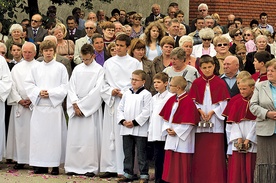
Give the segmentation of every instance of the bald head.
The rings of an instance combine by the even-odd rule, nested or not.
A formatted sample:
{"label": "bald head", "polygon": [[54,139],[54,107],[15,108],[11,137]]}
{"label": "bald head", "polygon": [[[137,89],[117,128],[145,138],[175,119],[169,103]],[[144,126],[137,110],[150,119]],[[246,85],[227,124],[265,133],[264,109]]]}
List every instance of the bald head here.
{"label": "bald head", "polygon": [[34,43],[29,42],[25,42],[22,47],[22,53],[24,60],[28,61],[32,61],[34,58],[36,54],[36,47]]}
{"label": "bald head", "polygon": [[223,64],[224,66],[224,73],[227,77],[231,78],[235,76],[239,69],[239,61],[237,57],[235,56],[227,56],[224,60]]}

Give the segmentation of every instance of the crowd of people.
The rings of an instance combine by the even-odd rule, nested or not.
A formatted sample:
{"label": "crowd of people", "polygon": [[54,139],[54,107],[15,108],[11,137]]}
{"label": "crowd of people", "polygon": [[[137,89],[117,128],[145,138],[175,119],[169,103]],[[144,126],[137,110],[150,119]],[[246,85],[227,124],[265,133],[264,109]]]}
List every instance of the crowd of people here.
{"label": "crowd of people", "polygon": [[217,13],[209,14],[207,3],[198,4],[198,17],[189,24],[184,21],[184,12],[180,10],[177,3],[170,3],[167,9],[167,15],[161,14],[161,7],[157,3],[151,6],[152,13],[147,17],[138,12],[113,9],[109,18],[103,9],[86,15],[77,6],[65,20],[56,16],[56,6],[48,7],[46,22],[40,14],[33,15],[31,20],[25,19],[18,23],[11,25],[8,36],[2,35],[0,47],[0,159],[5,158],[7,162],[15,162],[14,169],[24,169],[25,165],[33,166],[35,174],[46,174],[51,167],[50,175],[58,175],[60,165],[64,164],[65,174],[70,175],[82,175],[93,177],[98,174],[102,178],[119,177],[117,182],[131,182],[138,179],[140,183],[149,182],[149,167],[148,160],[149,143],[152,147],[155,167],[155,182],[188,183],[199,183],[276,182],[276,73],[276,38],[274,29],[268,22],[268,15],[264,12],[259,14],[259,20],[253,19],[248,27],[243,24],[242,18],[231,14],[227,18],[227,25],[220,25],[220,17]]}

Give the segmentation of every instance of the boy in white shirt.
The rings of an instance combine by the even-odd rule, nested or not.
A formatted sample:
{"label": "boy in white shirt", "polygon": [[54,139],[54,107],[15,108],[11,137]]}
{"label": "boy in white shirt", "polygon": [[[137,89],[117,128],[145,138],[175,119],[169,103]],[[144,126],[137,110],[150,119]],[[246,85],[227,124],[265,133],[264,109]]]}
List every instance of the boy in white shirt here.
{"label": "boy in white shirt", "polygon": [[165,137],[162,134],[162,130],[163,120],[160,116],[159,114],[164,105],[167,101],[173,94],[169,92],[166,88],[167,88],[169,76],[165,72],[161,72],[156,74],[153,78],[154,86],[155,90],[159,93],[153,96],[152,100],[150,122],[148,133],[148,140],[149,142],[153,142],[154,149],[155,171],[155,182],[163,182],[162,180],[162,176],[165,150],[164,152],[165,141]]}
{"label": "boy in white shirt", "polygon": [[137,151],[139,167],[140,175],[140,182],[147,183],[149,177],[148,173],[147,152],[147,136],[149,121],[150,111],[150,107],[152,99],[151,93],[144,88],[146,73],[142,70],[137,70],[132,73],[131,84],[132,88],[125,92],[119,104],[117,117],[119,126],[121,125],[120,133],[123,137],[123,149],[125,157],[124,160],[124,176],[117,181],[120,182],[131,182],[133,179],[133,174],[135,151],[135,146],[137,147]]}

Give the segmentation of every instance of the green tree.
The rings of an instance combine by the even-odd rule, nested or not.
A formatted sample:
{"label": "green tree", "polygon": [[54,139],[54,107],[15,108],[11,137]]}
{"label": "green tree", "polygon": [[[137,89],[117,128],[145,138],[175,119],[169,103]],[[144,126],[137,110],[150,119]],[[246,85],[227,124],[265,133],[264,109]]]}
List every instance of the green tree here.
{"label": "green tree", "polygon": [[[29,15],[29,19],[31,19],[32,15],[37,14],[35,13],[40,13],[38,5],[38,0],[0,0],[0,21],[2,22],[3,26],[3,33],[6,34],[8,33],[8,30],[11,24],[21,21],[21,19],[20,18],[17,22],[18,17],[16,15],[17,12],[24,12],[28,14]],[[71,5],[75,5],[75,2],[79,1],[77,0],[48,0],[53,3],[51,4],[58,5],[67,4]],[[93,0],[84,0],[85,1],[80,5],[86,9],[93,9]],[[104,2],[111,3],[112,0],[100,0],[98,1]]]}

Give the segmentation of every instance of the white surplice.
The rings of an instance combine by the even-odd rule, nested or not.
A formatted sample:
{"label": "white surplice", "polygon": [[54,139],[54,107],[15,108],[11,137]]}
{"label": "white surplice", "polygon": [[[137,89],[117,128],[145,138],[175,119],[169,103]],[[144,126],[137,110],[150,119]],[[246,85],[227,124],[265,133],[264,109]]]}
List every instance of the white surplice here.
{"label": "white surplice", "polygon": [[[14,66],[11,72],[12,77],[13,81],[12,89],[7,101],[8,101],[8,105],[12,105],[10,121],[9,122],[9,130],[7,142],[7,158],[14,159],[17,163],[22,164],[29,164],[29,153],[30,131],[30,121],[32,112],[29,108],[25,108],[17,102],[23,99],[25,100],[28,99],[26,92],[24,88],[24,82],[32,67],[39,63],[35,60],[29,61],[24,60]],[[14,128],[14,131],[11,129]]]}
{"label": "white surplice", "polygon": [[101,151],[101,159],[100,172],[116,172],[119,174],[123,174],[123,163],[124,155],[123,150],[122,137],[120,134],[120,127],[117,123],[117,108],[121,99],[121,98],[112,95],[112,90],[116,88],[120,89],[122,94],[131,87],[130,79],[132,76],[132,72],[138,69],[142,69],[142,64],[136,59],[128,55],[121,57],[116,55],[116,56],[110,58],[104,63],[105,75],[105,83],[101,91],[101,95],[105,103],[103,126],[102,146]]}
{"label": "white surplice", "polygon": [[[30,159],[29,163],[31,166],[46,167],[56,167],[63,163],[65,158],[65,150],[67,129],[66,122],[62,106],[62,102],[67,94],[68,86],[68,74],[64,65],[54,60],[47,63],[43,61],[32,67],[30,74],[27,77],[24,83],[25,88],[28,96],[34,106],[30,124]],[[49,94],[49,98],[41,98],[39,94],[41,90],[47,90]]]}
{"label": "white surplice", "polygon": [[5,157],[5,102],[10,92],[12,85],[12,80],[10,71],[6,61],[4,57],[0,56],[0,159],[1,161],[4,155]]}
{"label": "white surplice", "polygon": [[[207,128],[197,127],[196,133],[208,132],[211,133],[224,133],[224,116],[222,116],[222,112],[223,112],[227,104],[227,100],[221,101],[215,104],[212,104],[212,102],[209,84],[206,84],[206,86],[204,94],[203,104],[200,104],[196,103],[197,108],[201,108],[204,112],[206,114],[213,110],[214,112],[214,113],[209,121],[213,123],[214,126],[211,128]],[[201,120],[202,122],[202,117]]]}
{"label": "white surplice", "polygon": [[234,151],[238,151],[238,150],[234,145],[235,141],[239,140],[238,139],[238,138],[242,138],[243,140],[247,139],[250,140],[251,144],[251,148],[248,149],[248,152],[255,153],[257,152],[257,144],[256,125],[256,121],[252,120],[248,121],[242,121],[238,123],[232,123],[231,133],[230,136],[230,140],[232,143],[232,150]]}
{"label": "white surplice", "polygon": [[[69,118],[66,150],[65,169],[66,172],[74,172],[80,174],[84,174],[88,172],[98,173],[100,162],[100,153],[102,129],[102,100],[100,96],[100,91],[104,82],[104,69],[94,60],[88,67],[83,63],[76,66],[70,79],[67,100],[67,111]],[[72,103],[76,103],[82,112],[84,116],[80,117],[76,116]]]}
{"label": "white surplice", "polygon": [[150,122],[148,132],[148,141],[165,141],[165,137],[163,136],[162,135],[162,131],[163,119],[159,114],[167,101],[173,94],[171,93],[167,90],[165,90],[162,94],[158,93],[152,97],[152,102],[151,111]]}

